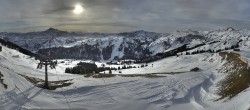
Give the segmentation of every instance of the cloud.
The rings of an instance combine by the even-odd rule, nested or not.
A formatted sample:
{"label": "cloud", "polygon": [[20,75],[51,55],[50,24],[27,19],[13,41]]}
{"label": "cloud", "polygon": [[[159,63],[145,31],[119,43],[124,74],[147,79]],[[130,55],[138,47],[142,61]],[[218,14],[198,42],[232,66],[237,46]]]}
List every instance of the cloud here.
{"label": "cloud", "polygon": [[[130,31],[143,29],[151,31],[162,32],[166,32],[188,28],[199,30],[205,30],[217,28],[221,28],[230,26],[238,28],[246,28],[250,29],[249,17],[250,2],[246,0],[0,0],[0,31],[7,31],[18,30],[25,31],[26,29],[29,31],[33,29],[28,27],[39,27],[34,29],[35,32],[38,28],[55,27],[60,29],[74,31],[72,30],[94,32],[107,32]],[[71,12],[76,4],[80,4],[85,8],[86,12],[81,15],[75,15]]]}
{"label": "cloud", "polygon": [[229,18],[227,17],[234,19],[232,18],[244,17],[244,9],[245,11],[248,6],[246,4],[248,3],[244,0],[175,0],[176,4],[176,10],[179,14],[188,16],[192,18]]}

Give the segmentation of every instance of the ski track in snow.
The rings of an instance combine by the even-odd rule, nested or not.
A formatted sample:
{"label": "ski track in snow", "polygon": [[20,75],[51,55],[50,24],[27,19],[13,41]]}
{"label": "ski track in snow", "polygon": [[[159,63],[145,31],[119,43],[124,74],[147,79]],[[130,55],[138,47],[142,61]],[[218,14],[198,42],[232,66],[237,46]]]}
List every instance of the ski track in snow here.
{"label": "ski track in snow", "polygon": [[[36,87],[27,81],[23,77],[17,74],[26,75],[43,79],[44,75],[43,70],[36,70],[36,65],[37,61],[14,50],[3,47],[3,51],[0,54],[0,70],[3,75],[4,83],[8,84],[8,89],[5,89],[0,85],[0,107],[7,110],[12,109],[27,109],[31,108],[44,109],[51,109],[55,108],[60,109],[68,109],[67,100],[69,103],[71,108],[78,108],[92,110],[142,110],[178,110],[182,109],[195,110],[213,110],[222,109],[226,110],[247,109],[249,105],[250,98],[246,99],[250,94],[249,90],[240,94],[235,98],[227,102],[218,101],[216,102],[213,100],[219,97],[216,94],[216,84],[219,80],[221,76],[216,71],[217,67],[221,65],[221,60],[218,54],[210,55],[212,54],[205,54],[185,56],[175,57],[170,57],[159,61],[153,62],[154,66],[153,67],[149,66],[144,68],[141,68],[122,70],[122,74],[137,74],[170,72],[187,71],[179,74],[165,74],[166,77],[156,78],[150,78],[134,77],[128,78],[119,76],[112,78],[101,78],[103,79],[85,78],[80,75],[71,75],[62,73],[56,74],[59,72],[63,72],[66,66],[62,65],[55,70],[49,70],[49,80],[57,80],[57,74],[60,80],[67,79],[72,79],[73,84],[68,87],[64,87],[63,90],[59,89],[53,91],[41,89]],[[188,72],[191,68],[200,67],[202,71],[196,72]],[[214,62],[210,62],[204,59],[214,58]],[[19,58],[13,58],[14,55],[19,55]],[[114,71],[112,72],[116,74],[120,74]]]}

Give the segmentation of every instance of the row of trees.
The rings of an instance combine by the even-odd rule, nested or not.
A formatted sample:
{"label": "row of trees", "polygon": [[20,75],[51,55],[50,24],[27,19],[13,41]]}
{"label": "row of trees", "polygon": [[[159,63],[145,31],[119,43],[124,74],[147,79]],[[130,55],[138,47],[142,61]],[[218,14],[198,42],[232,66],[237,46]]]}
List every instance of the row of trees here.
{"label": "row of trees", "polygon": [[93,73],[97,73],[101,71],[105,70],[105,68],[101,68],[101,69],[97,67],[97,65],[93,63],[89,63],[82,62],[78,63],[75,67],[70,68],[72,67],[69,67],[65,69],[65,73],[77,74],[81,74],[89,76]]}
{"label": "row of trees", "polygon": [[[2,39],[0,39],[0,44],[2,44],[2,45],[12,49],[18,50],[19,52],[32,57],[39,58],[40,58],[40,56],[34,53],[19,46],[18,45],[6,40]],[[2,46],[1,49],[2,51]]]}
{"label": "row of trees", "polygon": [[[197,54],[206,52],[215,53],[220,52],[224,50],[228,50],[232,49],[239,48],[238,42],[236,45],[232,45],[231,47],[226,47],[223,49],[211,50],[213,49],[203,50],[198,50],[191,52],[186,52],[186,55]],[[181,53],[181,55],[182,55],[182,54]]]}
{"label": "row of trees", "polygon": [[125,66],[116,68],[112,67],[104,67],[106,66],[98,67],[97,66],[95,63],[91,63],[81,62],[76,65],[78,66],[73,67],[69,67],[65,69],[65,73],[77,74],[81,74],[89,76],[94,73],[98,73],[108,70],[110,75],[113,72],[110,70],[116,70],[114,71],[122,69],[132,68],[131,66],[127,66],[129,67]]}
{"label": "row of trees", "polygon": [[101,72],[106,71],[108,70],[110,75],[111,73],[112,75],[112,70],[116,70],[115,71],[124,69],[137,68],[142,68],[148,66],[148,64],[142,65],[137,67],[135,66],[128,66],[124,65],[120,67],[120,65],[118,68],[112,67],[104,67],[106,66],[98,67],[97,66],[95,63],[91,63],[82,62],[78,63],[75,67],[69,67],[65,69],[65,73],[78,74],[82,74],[87,76],[91,76],[93,73],[97,73]]}
{"label": "row of trees", "polygon": [[[172,56],[179,56],[179,54],[177,53],[186,52],[186,55],[188,55],[202,53],[206,52],[215,53],[220,52],[220,51],[232,49],[239,48],[239,44],[243,41],[242,40],[238,40],[240,41],[236,43],[237,44],[230,46],[232,47],[227,47],[223,49],[213,50],[212,49],[206,50],[198,50],[191,52],[187,52],[190,50],[192,50],[199,47],[206,45],[205,43],[199,44],[195,46],[191,47],[188,47],[186,44],[182,46],[164,53],[159,53],[154,56],[152,56],[148,58],[137,60],[136,59],[135,63],[148,63],[159,60],[160,59]],[[216,41],[208,43],[209,44],[213,44],[221,41]],[[180,55],[182,55],[181,53]]]}

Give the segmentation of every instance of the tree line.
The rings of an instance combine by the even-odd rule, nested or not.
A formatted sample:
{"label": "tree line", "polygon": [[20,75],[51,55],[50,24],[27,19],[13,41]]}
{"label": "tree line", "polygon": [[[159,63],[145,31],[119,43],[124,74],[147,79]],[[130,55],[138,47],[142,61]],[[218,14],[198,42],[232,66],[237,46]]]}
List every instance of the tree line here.
{"label": "tree line", "polygon": [[99,67],[94,63],[80,62],[78,63],[77,64],[77,65],[73,67],[69,67],[65,69],[65,73],[77,74],[81,74],[86,76],[90,76],[95,73],[101,73],[99,72],[109,71],[108,74],[112,74],[112,70],[116,71],[119,70],[125,69],[136,68],[142,68],[148,66],[148,64],[143,64],[139,66],[130,66],[132,65],[126,66],[128,65],[118,66],[117,68],[113,67],[104,67],[106,66]]}

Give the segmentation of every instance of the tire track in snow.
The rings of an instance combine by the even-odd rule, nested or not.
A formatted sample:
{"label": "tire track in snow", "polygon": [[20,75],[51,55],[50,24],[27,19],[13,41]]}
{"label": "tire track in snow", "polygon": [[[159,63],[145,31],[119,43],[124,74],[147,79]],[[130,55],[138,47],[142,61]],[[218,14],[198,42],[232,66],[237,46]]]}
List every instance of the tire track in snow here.
{"label": "tire track in snow", "polygon": [[[33,90],[35,86],[33,86],[29,88],[24,91],[21,90],[20,87],[19,88],[16,84],[16,81],[13,80],[15,79],[19,79],[18,82],[19,80],[19,84],[23,87],[24,90],[26,88],[22,82],[23,81],[20,81],[20,78],[23,78],[19,76],[18,78],[17,76],[18,74],[14,70],[7,67],[3,65],[0,65],[3,68],[7,69],[9,71],[13,71],[8,73],[9,77],[11,80],[14,87],[14,89],[5,93],[9,98],[10,100],[11,98],[12,102],[6,101],[3,103],[10,103],[15,102],[16,105],[17,103],[16,107],[13,108],[23,109],[22,108],[22,107],[24,104],[29,102],[34,104],[38,106],[40,109],[40,105],[39,104],[32,101],[28,98],[28,91],[29,91]],[[15,92],[16,90],[20,92],[18,95],[16,92]],[[21,99],[25,99],[25,101],[23,100],[19,100]],[[16,73],[16,75],[13,74]],[[24,78],[23,80],[25,80]],[[9,95],[10,94],[12,95]],[[14,96],[16,97],[13,97]]]}

